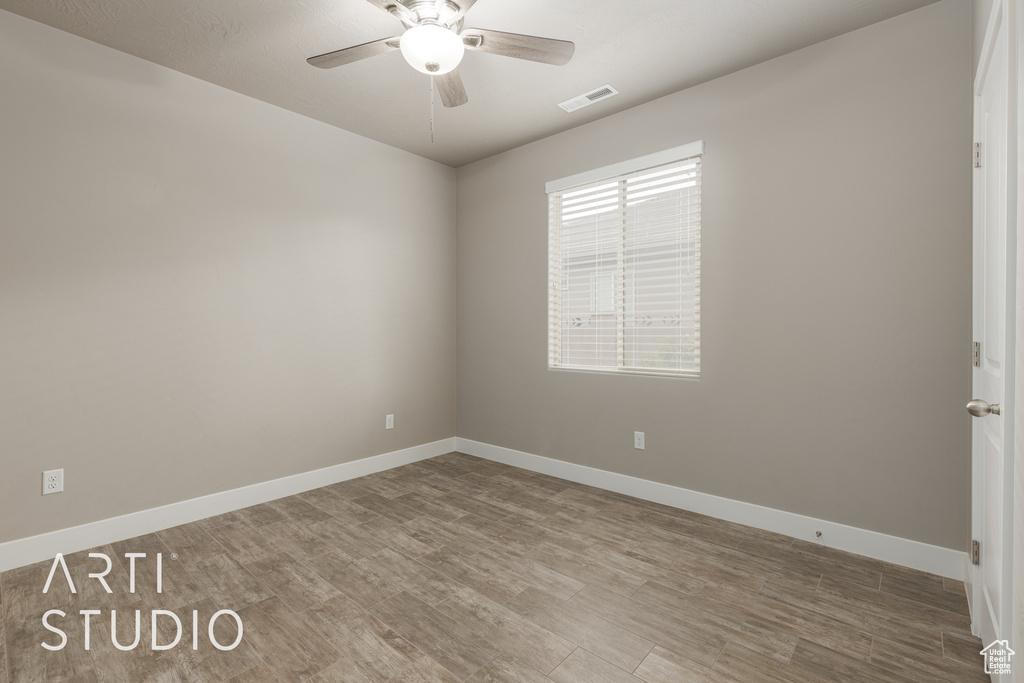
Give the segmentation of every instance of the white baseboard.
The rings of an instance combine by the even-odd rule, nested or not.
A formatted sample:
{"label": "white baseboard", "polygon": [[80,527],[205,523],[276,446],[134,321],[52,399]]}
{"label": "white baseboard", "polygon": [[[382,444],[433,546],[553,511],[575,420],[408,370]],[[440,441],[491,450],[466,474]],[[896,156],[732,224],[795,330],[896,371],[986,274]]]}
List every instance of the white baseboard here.
{"label": "white baseboard", "polygon": [[[834,548],[958,580],[965,579],[966,553],[893,536],[664,484],[457,437],[456,451],[525,469],[741,524],[823,544]],[[815,535],[816,530],[823,532],[820,541]]]}
{"label": "white baseboard", "polygon": [[67,554],[153,532],[309,490],[456,451],[682,509],[815,542],[815,531],[822,531],[824,545],[963,581],[970,561],[966,553],[871,531],[584,466],[466,439],[454,437],[401,450],[104,520],[0,544],[0,571],[52,559],[58,552]]}
{"label": "white baseboard", "polygon": [[58,553],[67,554],[157,531],[257,504],[441,455],[455,450],[455,437],[303,473],[78,526],[0,544],[0,572],[53,558]]}

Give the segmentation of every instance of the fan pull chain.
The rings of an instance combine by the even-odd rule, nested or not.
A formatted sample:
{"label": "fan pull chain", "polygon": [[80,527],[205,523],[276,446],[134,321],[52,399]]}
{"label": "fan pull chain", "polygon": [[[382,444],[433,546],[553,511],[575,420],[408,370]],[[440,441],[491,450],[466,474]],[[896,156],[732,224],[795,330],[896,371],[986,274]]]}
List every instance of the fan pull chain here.
{"label": "fan pull chain", "polygon": [[434,143],[434,94],[435,90],[434,85],[434,77],[432,74],[430,77],[431,98],[430,121],[430,128],[431,142]]}

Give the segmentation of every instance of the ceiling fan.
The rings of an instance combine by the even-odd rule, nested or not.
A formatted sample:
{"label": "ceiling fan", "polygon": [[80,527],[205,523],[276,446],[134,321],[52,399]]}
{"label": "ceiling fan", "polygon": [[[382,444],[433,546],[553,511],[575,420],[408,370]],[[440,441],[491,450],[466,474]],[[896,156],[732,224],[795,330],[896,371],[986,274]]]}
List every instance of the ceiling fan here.
{"label": "ceiling fan", "polygon": [[401,36],[379,40],[311,57],[306,62],[324,70],[400,49],[408,63],[420,72],[437,77],[438,92],[445,107],[457,107],[469,101],[457,68],[466,49],[556,65],[564,65],[572,58],[575,47],[573,42],[475,28],[463,29],[465,15],[477,0],[367,0],[372,4],[400,19],[407,29]]}

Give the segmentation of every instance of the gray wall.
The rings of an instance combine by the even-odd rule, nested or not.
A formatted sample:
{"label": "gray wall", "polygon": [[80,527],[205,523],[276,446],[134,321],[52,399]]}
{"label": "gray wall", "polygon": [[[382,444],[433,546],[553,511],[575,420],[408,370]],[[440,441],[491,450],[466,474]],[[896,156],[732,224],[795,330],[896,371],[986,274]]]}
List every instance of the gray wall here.
{"label": "gray wall", "polygon": [[[453,436],[454,432],[454,170],[0,11],[0,148],[0,542],[113,516]],[[41,497],[41,471],[64,467],[66,493]],[[396,413],[396,429],[384,432],[386,412]],[[406,199],[394,201],[396,186]]]}
{"label": "gray wall", "polygon": [[[969,530],[970,464],[968,419],[971,261],[971,8],[960,0],[944,1],[460,169],[458,173],[458,342],[457,431],[459,436],[956,549],[965,549]],[[705,140],[703,196],[702,376],[699,380],[549,371],[546,367],[546,201],[543,182],[699,139]],[[647,451],[632,450],[632,431],[646,431]]]}

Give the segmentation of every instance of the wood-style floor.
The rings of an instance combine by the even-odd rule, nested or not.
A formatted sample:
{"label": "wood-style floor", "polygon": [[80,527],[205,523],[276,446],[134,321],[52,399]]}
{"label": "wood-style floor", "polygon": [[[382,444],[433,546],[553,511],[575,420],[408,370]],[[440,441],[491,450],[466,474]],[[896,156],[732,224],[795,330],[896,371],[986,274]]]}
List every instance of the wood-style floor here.
{"label": "wood-style floor", "polygon": [[[109,596],[89,572],[102,572],[106,563],[83,552],[66,558],[78,592],[72,596],[59,568],[48,594],[42,592],[52,561],[0,574],[0,663],[0,683],[48,682],[303,681],[359,683],[556,682],[660,683],[745,681],[983,681],[979,640],[971,636],[963,584],[940,577],[463,455],[452,454],[95,549],[113,558]],[[210,644],[206,625],[214,611],[232,609],[243,619],[244,637],[237,649],[221,652]],[[150,614],[152,609],[172,610],[184,624],[181,645],[165,652],[151,650]],[[64,649],[50,653],[40,643],[59,644],[59,636],[44,629],[40,618],[49,609],[61,609],[69,616],[50,620],[69,637]],[[116,608],[118,643],[129,646],[135,637],[134,610],[141,610],[141,644],[133,651],[120,651],[111,642],[110,612]],[[217,619],[216,641],[229,645],[236,633],[229,619]],[[158,642],[165,645],[175,637],[171,617],[159,616]],[[90,651],[84,650],[81,610],[102,610],[91,619]],[[147,553],[136,561],[136,593],[130,593],[127,553]],[[192,610],[199,611],[199,650],[192,651]],[[156,555],[163,552],[162,593],[156,593]]]}

